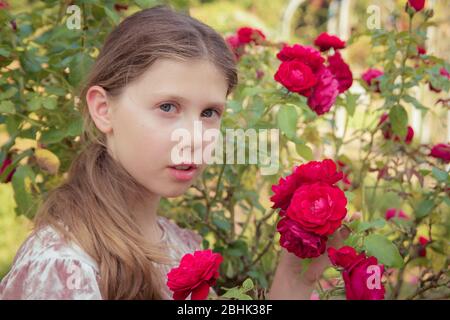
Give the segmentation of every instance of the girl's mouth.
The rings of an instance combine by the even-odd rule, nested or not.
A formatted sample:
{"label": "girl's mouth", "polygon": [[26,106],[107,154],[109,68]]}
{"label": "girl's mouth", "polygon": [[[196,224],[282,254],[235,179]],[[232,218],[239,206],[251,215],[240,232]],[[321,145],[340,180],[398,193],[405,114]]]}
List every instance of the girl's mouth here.
{"label": "girl's mouth", "polygon": [[173,166],[169,166],[169,171],[172,176],[176,179],[180,181],[187,181],[191,180],[194,176],[197,170],[197,165],[193,164],[181,164],[179,165]]}

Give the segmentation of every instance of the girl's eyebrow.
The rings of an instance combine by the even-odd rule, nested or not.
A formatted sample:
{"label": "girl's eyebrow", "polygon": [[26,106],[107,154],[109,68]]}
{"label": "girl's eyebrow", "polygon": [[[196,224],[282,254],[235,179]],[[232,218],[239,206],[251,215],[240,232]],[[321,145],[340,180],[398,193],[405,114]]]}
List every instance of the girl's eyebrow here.
{"label": "girl's eyebrow", "polygon": [[[190,101],[189,100],[181,96],[174,94],[158,94],[155,96],[159,99],[157,100],[164,100],[164,99],[181,101],[181,102],[186,104]],[[224,101],[220,101],[218,102],[210,102],[206,104],[209,106],[215,106],[224,109],[225,107],[226,102]]]}

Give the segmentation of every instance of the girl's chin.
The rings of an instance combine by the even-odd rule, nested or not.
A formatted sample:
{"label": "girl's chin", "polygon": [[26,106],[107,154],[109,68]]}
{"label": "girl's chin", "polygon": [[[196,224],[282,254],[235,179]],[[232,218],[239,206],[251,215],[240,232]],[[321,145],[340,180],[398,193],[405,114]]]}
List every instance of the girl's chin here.
{"label": "girl's chin", "polygon": [[169,198],[173,197],[177,197],[182,195],[188,190],[191,185],[191,183],[186,183],[183,185],[179,184],[178,186],[168,186],[162,190],[158,190],[158,194],[159,194],[163,197]]}

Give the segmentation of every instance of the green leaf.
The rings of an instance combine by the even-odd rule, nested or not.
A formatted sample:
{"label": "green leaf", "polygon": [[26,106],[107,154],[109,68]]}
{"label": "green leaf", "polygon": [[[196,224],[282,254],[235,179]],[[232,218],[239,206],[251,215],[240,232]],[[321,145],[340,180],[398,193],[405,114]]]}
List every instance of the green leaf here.
{"label": "green leaf", "polygon": [[120,17],[116,12],[105,6],[104,9],[105,13],[108,17],[113,23],[115,25],[119,24],[120,21]]}
{"label": "green leaf", "polygon": [[17,88],[13,87],[9,87],[5,92],[1,92],[0,95],[0,100],[4,100],[9,99],[15,95],[18,91]]}
{"label": "green leaf", "polygon": [[91,65],[92,65],[93,61],[92,57],[88,54],[84,52],[79,52],[75,56],[70,63],[70,73],[68,79],[71,85],[76,86],[79,84],[85,75],[89,73]]}
{"label": "green leaf", "polygon": [[148,8],[153,6],[157,4],[159,2],[156,0],[134,0],[135,4],[141,8],[142,9]]}
{"label": "green leaf", "polygon": [[42,68],[41,64],[46,61],[46,59],[37,55],[37,50],[36,48],[32,48],[32,49],[25,51],[23,55],[20,56],[20,63],[25,72],[34,73],[36,73],[42,70]]}
{"label": "green leaf", "polygon": [[403,97],[403,99],[404,101],[412,104],[418,109],[424,111],[428,111],[428,109],[423,105],[415,98],[411,96],[407,95]]}
{"label": "green leaf", "polygon": [[229,231],[231,228],[231,227],[230,223],[226,220],[217,217],[213,217],[212,221],[214,225],[215,225],[220,229],[225,231]]}
{"label": "green leaf", "polygon": [[353,116],[356,108],[356,103],[359,97],[359,95],[354,95],[349,92],[347,92],[346,96],[346,100],[345,107],[347,111],[350,116]]}
{"label": "green leaf", "polygon": [[403,266],[403,259],[398,250],[396,246],[389,240],[384,236],[377,234],[371,234],[365,238],[364,243],[364,247],[368,254],[376,257],[380,263],[390,267],[395,267],[399,268]]}
{"label": "green leaf", "polygon": [[263,114],[265,108],[264,101],[261,96],[257,95],[255,95],[251,100],[251,104],[248,106],[246,118],[248,123],[249,128],[250,127],[257,123]]}
{"label": "green leaf", "polygon": [[296,129],[298,116],[297,111],[295,107],[291,105],[285,105],[281,106],[277,114],[277,121],[279,129],[284,133],[285,133],[288,138],[292,140],[296,137]]}
{"label": "green leaf", "polygon": [[249,278],[245,280],[242,285],[243,291],[244,292],[246,292],[254,288],[254,286],[253,281]]}
{"label": "green leaf", "polygon": [[394,133],[399,136],[401,137],[405,137],[406,135],[407,130],[408,118],[406,111],[401,105],[395,105],[395,106],[391,108],[389,115],[389,120],[391,124]]}
{"label": "green leaf", "polygon": [[434,202],[431,200],[423,200],[418,206],[416,211],[415,212],[416,217],[419,219],[426,217],[431,211],[434,205]]}
{"label": "green leaf", "polygon": [[58,129],[53,129],[46,131],[42,132],[41,139],[40,137],[40,142],[46,144],[50,144],[55,143],[60,141],[66,136],[66,132]]}
{"label": "green leaf", "polygon": [[52,110],[56,109],[57,103],[57,99],[54,97],[44,97],[46,98],[42,98],[42,102],[45,109]]}
{"label": "green leaf", "polygon": [[28,102],[27,107],[27,109],[30,111],[36,111],[40,109],[42,105],[42,101],[40,97],[39,96],[35,96]]}
{"label": "green leaf", "polygon": [[372,221],[363,221],[358,224],[357,228],[357,232],[362,232],[369,229],[375,229],[382,228],[386,223],[385,219],[380,218]]}
{"label": "green leaf", "polygon": [[442,182],[446,182],[448,179],[448,173],[435,167],[432,168],[432,173],[435,178],[439,181]]}
{"label": "green leaf", "polygon": [[298,154],[306,160],[309,161],[313,160],[313,153],[311,148],[305,144],[303,143],[296,143],[296,150]]}
{"label": "green leaf", "polygon": [[19,215],[24,215],[30,218],[34,213],[33,209],[36,204],[34,198],[31,193],[31,185],[34,184],[35,179],[35,175],[30,166],[24,165],[17,168],[12,178],[12,184],[14,191],[14,195],[17,206],[16,210]]}
{"label": "green leaf", "polygon": [[16,112],[14,104],[11,101],[7,100],[0,102],[0,113],[13,114]]}

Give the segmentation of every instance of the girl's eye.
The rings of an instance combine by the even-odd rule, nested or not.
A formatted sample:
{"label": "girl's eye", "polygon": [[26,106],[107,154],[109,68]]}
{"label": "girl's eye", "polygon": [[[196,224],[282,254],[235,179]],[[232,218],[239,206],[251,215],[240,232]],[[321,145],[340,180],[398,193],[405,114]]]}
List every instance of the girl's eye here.
{"label": "girl's eye", "polygon": [[171,107],[175,107],[176,110],[176,106],[174,104],[170,103],[163,103],[165,104],[161,104],[159,107],[162,111],[166,112],[170,112]]}
{"label": "girl's eye", "polygon": [[209,118],[211,118],[214,114],[215,112],[217,116],[220,117],[220,113],[217,110],[213,109],[207,109],[202,112],[202,116]]}

